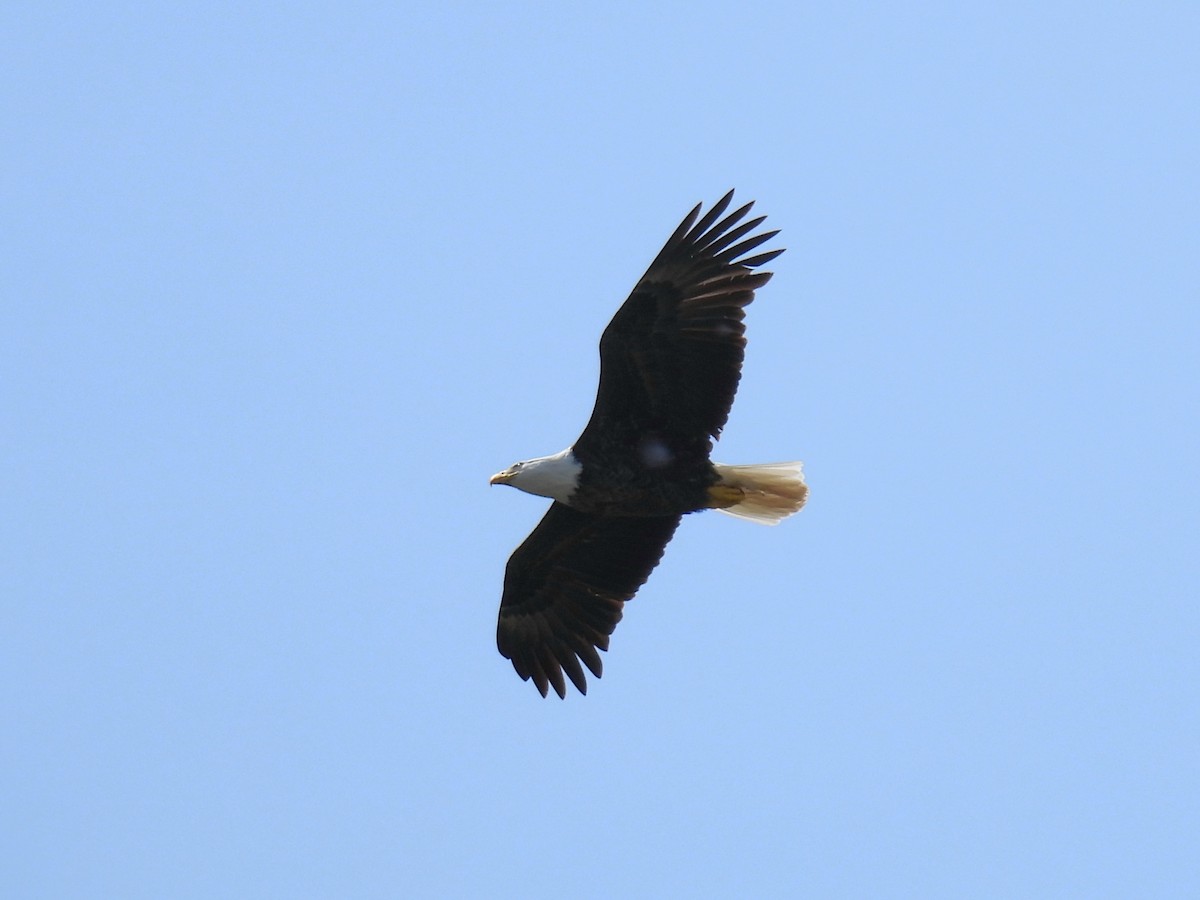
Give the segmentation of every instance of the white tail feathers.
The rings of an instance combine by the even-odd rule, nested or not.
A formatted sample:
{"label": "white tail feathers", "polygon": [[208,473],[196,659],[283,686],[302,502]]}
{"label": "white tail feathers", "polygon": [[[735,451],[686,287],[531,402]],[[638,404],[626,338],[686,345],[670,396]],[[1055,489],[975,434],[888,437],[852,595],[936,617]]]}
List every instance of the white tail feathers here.
{"label": "white tail feathers", "polygon": [[801,462],[778,463],[738,466],[714,464],[722,485],[739,488],[744,492],[744,498],[734,505],[718,510],[735,517],[773,526],[803,508],[808,495],[808,489],[803,477],[803,466]]}

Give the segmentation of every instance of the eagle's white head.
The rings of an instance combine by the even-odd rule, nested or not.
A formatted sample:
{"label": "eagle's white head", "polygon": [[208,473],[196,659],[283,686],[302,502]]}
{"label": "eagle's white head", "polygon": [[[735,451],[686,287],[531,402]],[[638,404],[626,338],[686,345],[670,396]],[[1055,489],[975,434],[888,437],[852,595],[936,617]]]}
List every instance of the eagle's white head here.
{"label": "eagle's white head", "polygon": [[507,469],[492,476],[489,480],[489,484],[506,484],[526,492],[567,503],[578,484],[582,466],[569,448],[554,455],[515,463]]}

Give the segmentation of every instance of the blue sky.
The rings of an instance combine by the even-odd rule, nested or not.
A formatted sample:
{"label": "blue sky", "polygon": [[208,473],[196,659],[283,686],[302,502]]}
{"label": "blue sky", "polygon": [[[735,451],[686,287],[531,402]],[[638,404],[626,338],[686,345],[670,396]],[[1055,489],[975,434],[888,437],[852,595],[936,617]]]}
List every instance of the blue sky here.
{"label": "blue sky", "polygon": [[[1200,14],[1194,4],[761,4],[465,5],[413,10],[390,4],[47,4],[4,7],[0,164],[0,715],[0,886],[5,897],[788,896],[851,897],[1182,897],[1200,894],[1200,615],[1196,477],[1200,271]],[[746,374],[717,458],[732,463],[804,458],[813,494],[802,514],[773,530],[711,514],[689,517],[622,623],[590,696],[542,700],[494,650],[495,617],[504,562],[545,510],[544,501],[486,485],[492,471],[567,446],[589,415],[602,327],[685,211],[734,187],[784,233],[775,277],[750,310]]]}

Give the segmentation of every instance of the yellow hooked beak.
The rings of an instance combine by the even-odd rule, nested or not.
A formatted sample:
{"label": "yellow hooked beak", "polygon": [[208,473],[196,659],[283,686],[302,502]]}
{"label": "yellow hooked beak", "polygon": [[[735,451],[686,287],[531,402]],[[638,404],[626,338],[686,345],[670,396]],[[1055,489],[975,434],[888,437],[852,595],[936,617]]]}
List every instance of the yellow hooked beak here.
{"label": "yellow hooked beak", "polygon": [[511,468],[498,473],[497,473],[490,477],[489,481],[489,485],[506,484],[510,481],[515,471]]}

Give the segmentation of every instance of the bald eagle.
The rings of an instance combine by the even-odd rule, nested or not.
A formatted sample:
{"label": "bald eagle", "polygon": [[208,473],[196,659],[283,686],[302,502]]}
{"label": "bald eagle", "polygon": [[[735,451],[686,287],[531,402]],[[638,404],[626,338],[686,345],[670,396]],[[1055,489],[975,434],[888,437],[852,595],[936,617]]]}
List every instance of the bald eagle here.
{"label": "bald eagle", "polygon": [[744,309],[772,273],[754,271],[782,253],[782,249],[745,256],[777,234],[776,230],[746,237],[765,220],[765,216],[742,222],[754,204],[748,203],[722,219],[734,196],[731,190],[701,218],[699,204],[684,218],[604,331],[600,343],[601,368],[598,392],[590,420],[573,446],[559,453],[514,464],[489,480],[554,500],[544,518],[510,558],[505,573],[497,633],[497,646],[523,680],[532,680],[544,698],[551,687],[565,699],[564,672],[580,693],[587,693],[583,665],[598,679],[603,671],[598,650],[606,650],[624,607],[657,565],[684,514],[711,508],[759,523],[775,524],[802,508],[808,493],[799,462],[742,466],[726,466],[709,460],[712,444],[726,423],[738,384],[745,346]]}

